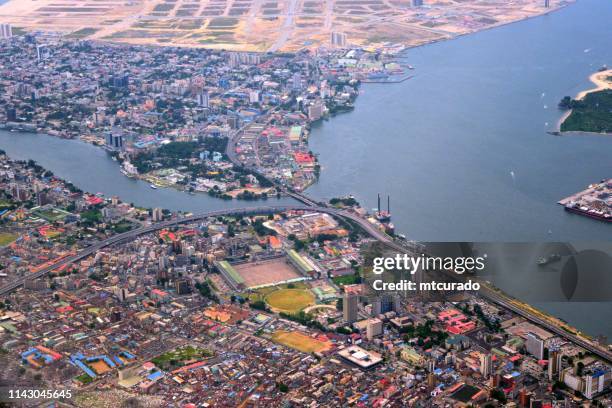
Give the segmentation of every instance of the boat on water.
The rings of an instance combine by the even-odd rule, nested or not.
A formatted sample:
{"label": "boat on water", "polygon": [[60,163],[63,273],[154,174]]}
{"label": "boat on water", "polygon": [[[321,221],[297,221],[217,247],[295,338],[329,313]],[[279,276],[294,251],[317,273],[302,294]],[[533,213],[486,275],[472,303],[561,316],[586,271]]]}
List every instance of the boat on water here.
{"label": "boat on water", "polygon": [[591,218],[602,221],[608,222],[612,222],[612,216],[610,213],[603,210],[598,210],[594,208],[590,208],[575,202],[571,202],[563,207],[566,211],[582,215]]}
{"label": "boat on water", "polygon": [[158,187],[156,185],[152,184],[150,184],[150,188],[153,189],[158,189]]}
{"label": "boat on water", "polygon": [[547,257],[543,257],[539,258],[537,262],[538,266],[543,266],[552,263],[560,261],[562,258],[559,254],[552,254]]}

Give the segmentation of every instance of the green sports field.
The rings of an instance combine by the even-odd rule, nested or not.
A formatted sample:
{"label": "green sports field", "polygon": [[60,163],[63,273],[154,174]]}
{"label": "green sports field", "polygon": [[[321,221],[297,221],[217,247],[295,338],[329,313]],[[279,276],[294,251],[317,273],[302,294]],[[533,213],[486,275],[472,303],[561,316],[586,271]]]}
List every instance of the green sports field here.
{"label": "green sports field", "polygon": [[5,246],[11,243],[16,240],[18,236],[15,234],[3,232],[0,232],[0,247]]}
{"label": "green sports field", "polygon": [[281,289],[270,293],[265,298],[266,303],[273,309],[289,313],[296,313],[308,306],[315,303],[315,297],[309,290],[301,289]]}

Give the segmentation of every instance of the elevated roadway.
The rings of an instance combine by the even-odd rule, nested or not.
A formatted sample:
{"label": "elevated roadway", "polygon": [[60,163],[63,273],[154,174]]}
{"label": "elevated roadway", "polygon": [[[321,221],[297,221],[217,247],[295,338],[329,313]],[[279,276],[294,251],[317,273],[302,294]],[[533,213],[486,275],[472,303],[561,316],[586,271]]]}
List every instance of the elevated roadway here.
{"label": "elevated roadway", "polygon": [[297,206],[262,206],[212,211],[190,216],[178,218],[153,224],[110,237],[94,244],[80,251],[76,254],[62,259],[40,270],[17,279],[0,288],[0,296],[3,296],[24,285],[26,281],[42,277],[64,265],[77,262],[89,256],[106,247],[134,239],[139,236],[181,224],[196,222],[210,217],[227,216],[265,215],[292,210],[312,211],[326,213],[339,218],[350,220],[356,223],[369,235],[379,241],[384,242],[396,249],[404,248],[393,242],[392,238],[380,230],[373,224],[353,213],[347,211],[326,207],[295,205]]}

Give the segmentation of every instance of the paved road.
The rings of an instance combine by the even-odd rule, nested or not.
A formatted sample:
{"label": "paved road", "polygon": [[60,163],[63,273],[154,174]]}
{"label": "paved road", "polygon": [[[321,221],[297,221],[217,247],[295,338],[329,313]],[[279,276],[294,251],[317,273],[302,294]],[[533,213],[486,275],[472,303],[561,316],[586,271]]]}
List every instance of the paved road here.
{"label": "paved road", "polygon": [[325,203],[318,202],[301,193],[289,190],[284,186],[270,179],[264,174],[259,171],[256,167],[250,166],[245,166],[238,158],[236,152],[236,144],[239,140],[243,132],[247,129],[249,125],[245,125],[240,129],[235,132],[228,138],[228,142],[226,148],[226,154],[230,162],[231,162],[236,166],[241,167],[267,180],[279,191],[288,196],[289,196],[302,203],[309,206],[318,206],[320,207],[325,206]]}
{"label": "paved road", "polygon": [[[482,282],[478,294],[489,301],[494,303],[517,314],[530,321],[550,331],[571,342],[580,346],[612,364],[612,353],[597,345],[581,337],[566,331],[557,325],[534,314],[530,311],[522,308],[515,304],[512,298],[500,292],[493,290]],[[450,272],[446,275],[452,279],[457,276]]]}
{"label": "paved road", "polygon": [[64,265],[79,261],[106,247],[136,238],[138,236],[181,224],[198,221],[210,217],[237,215],[271,214],[291,210],[302,210],[323,212],[339,218],[349,219],[360,225],[367,234],[380,241],[387,243],[391,246],[403,248],[394,243],[391,237],[376,228],[373,224],[353,213],[333,208],[312,206],[299,206],[266,206],[250,207],[239,209],[228,209],[208,212],[157,223],[113,236],[84,249],[72,256],[67,257],[41,270],[18,279],[0,288],[0,297],[7,294],[23,285],[26,280],[39,278]]}
{"label": "paved road", "polygon": [[610,363],[612,363],[612,353],[609,352],[598,346],[593,344],[581,337],[567,332],[560,327],[552,323],[542,319],[523,309],[511,303],[507,297],[501,294],[481,286],[479,293],[488,300],[498,304],[503,307],[510,310],[532,322],[541,326],[565,339],[578,345],[589,351]]}
{"label": "paved road", "polygon": [[[3,296],[15,290],[24,284],[26,280],[40,278],[61,266],[79,261],[93,254],[100,249],[129,240],[141,235],[177,225],[194,222],[210,217],[234,215],[246,215],[269,214],[292,210],[299,210],[323,212],[335,217],[353,221],[361,227],[368,235],[392,249],[402,253],[408,252],[408,248],[394,241],[391,237],[357,214],[333,208],[317,206],[259,206],[239,209],[229,209],[209,212],[162,222],[143,227],[121,234],[116,235],[93,245],[72,256],[63,259],[41,270],[18,279],[0,288],[0,296]],[[612,353],[605,350],[576,335],[567,332],[554,324],[534,315],[530,312],[511,303],[511,299],[503,295],[482,286],[479,294],[485,298],[510,310],[560,336],[582,347],[603,359],[612,362]]]}

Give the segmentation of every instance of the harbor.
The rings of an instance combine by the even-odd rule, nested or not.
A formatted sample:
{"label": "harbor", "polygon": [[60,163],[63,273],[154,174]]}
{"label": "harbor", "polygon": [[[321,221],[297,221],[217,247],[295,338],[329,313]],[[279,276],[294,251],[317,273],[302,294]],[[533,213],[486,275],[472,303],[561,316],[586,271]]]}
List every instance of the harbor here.
{"label": "harbor", "polygon": [[603,180],[599,183],[592,184],[586,189],[563,199],[557,203],[564,206],[565,210],[569,212],[578,214],[604,222],[612,223],[612,179]]}

